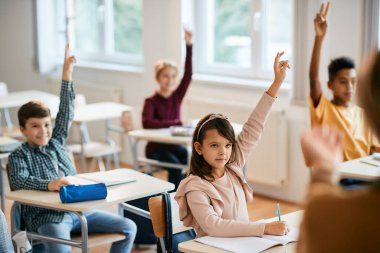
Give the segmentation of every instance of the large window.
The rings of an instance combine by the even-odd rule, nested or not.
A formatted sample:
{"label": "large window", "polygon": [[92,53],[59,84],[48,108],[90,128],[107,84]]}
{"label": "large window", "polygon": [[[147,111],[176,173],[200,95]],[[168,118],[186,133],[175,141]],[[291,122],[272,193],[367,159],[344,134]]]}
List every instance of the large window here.
{"label": "large window", "polygon": [[[142,65],[143,53],[142,31],[143,27],[142,16],[142,0],[66,0],[64,20],[60,19],[57,24],[64,27],[63,31],[60,36],[59,43],[63,43],[67,40],[70,42],[71,48],[79,58],[85,61],[95,62],[116,63],[136,65]],[[57,13],[62,12],[62,9],[58,8]],[[60,18],[60,14],[56,16]]]}
{"label": "large window", "polygon": [[294,0],[210,0],[206,1],[198,0],[195,7],[194,17],[197,35],[197,46],[198,54],[197,56],[198,72],[206,74],[214,74],[265,80],[273,78],[273,61],[277,51],[285,51],[285,58],[292,61],[293,52],[293,22]]}

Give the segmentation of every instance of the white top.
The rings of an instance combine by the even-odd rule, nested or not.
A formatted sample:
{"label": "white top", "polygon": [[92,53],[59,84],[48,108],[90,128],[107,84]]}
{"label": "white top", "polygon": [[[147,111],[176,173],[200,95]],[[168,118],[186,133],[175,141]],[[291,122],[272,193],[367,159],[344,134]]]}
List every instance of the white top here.
{"label": "white top", "polygon": [[100,103],[85,104],[87,105],[80,106],[75,109],[73,122],[79,123],[82,122],[86,122],[116,118],[121,118],[122,112],[127,111],[131,111],[133,107],[126,105],[122,104],[113,102],[98,102]]}
{"label": "white top", "polygon": [[53,116],[56,114],[58,110],[59,101],[59,97],[53,94],[48,93],[46,92],[35,90],[25,90],[27,91],[12,92],[5,96],[2,96],[0,100],[0,108],[7,108],[18,107],[32,100],[37,100],[41,101],[47,105],[50,109]]}
{"label": "white top", "polygon": [[376,180],[380,178],[380,162],[379,160],[375,160],[372,156],[366,156],[368,157],[364,157],[357,159],[340,163],[338,166],[338,171],[340,175],[341,178],[351,178],[363,180],[370,181]]}
{"label": "white top", "polygon": [[[125,184],[121,184],[116,186],[108,187],[108,194],[106,199],[100,200],[80,202],[67,204],[63,204],[60,199],[58,192],[26,190],[19,190],[7,193],[5,198],[25,204],[37,205],[41,207],[49,207],[57,210],[82,212],[92,210],[101,207],[124,202],[160,193],[170,191],[174,189],[174,184],[168,182],[130,169],[117,169],[119,170],[123,170],[123,174],[129,177],[134,177],[136,181]],[[128,173],[124,172],[128,171]]]}

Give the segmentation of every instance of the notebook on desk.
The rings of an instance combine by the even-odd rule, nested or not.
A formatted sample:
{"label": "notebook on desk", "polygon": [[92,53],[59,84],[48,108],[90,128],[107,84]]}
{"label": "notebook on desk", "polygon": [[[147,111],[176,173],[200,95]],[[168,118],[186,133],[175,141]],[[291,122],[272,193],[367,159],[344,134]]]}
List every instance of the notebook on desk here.
{"label": "notebook on desk", "polygon": [[172,136],[183,136],[188,137],[193,135],[195,128],[191,126],[171,126],[170,128],[170,132]]}
{"label": "notebook on desk", "polygon": [[290,231],[287,235],[279,236],[263,235],[263,237],[214,237],[208,236],[197,238],[196,237],[195,241],[218,248],[228,251],[238,253],[258,253],[275,246],[288,244],[288,243],[297,241],[299,232],[297,228],[293,227],[290,227]]}
{"label": "notebook on desk", "polygon": [[123,170],[110,170],[112,171],[100,172],[85,173],[67,177],[67,178],[71,184],[80,185],[85,185],[97,183],[103,183],[109,186],[119,185],[122,184],[136,181],[136,179],[132,177],[125,175],[123,175]]}

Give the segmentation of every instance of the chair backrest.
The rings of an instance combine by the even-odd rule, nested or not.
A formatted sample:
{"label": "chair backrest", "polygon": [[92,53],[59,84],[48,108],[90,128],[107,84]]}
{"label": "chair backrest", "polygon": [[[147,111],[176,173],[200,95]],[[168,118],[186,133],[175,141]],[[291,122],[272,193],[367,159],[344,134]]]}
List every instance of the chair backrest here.
{"label": "chair backrest", "polygon": [[121,122],[122,128],[123,128],[125,133],[129,133],[128,132],[133,130],[134,128],[133,120],[133,116],[132,111],[124,111],[123,113],[122,111]]}
{"label": "chair backrest", "polygon": [[10,191],[14,191],[15,190],[13,186],[12,185],[9,174],[9,166],[10,165],[6,164],[6,172],[7,176],[10,189]]}
{"label": "chair backrest", "polygon": [[176,201],[172,201],[175,193],[167,194],[169,193],[163,193],[162,195],[153,197],[149,199],[148,204],[155,236],[159,238],[163,253],[164,249],[168,252],[178,252],[178,243],[183,241],[190,240],[195,238],[195,233],[192,227],[184,227],[179,219],[179,209],[178,205]]}
{"label": "chair backrest", "polygon": [[154,233],[156,237],[161,238],[165,237],[166,231],[166,221],[165,212],[166,210],[164,202],[164,198],[160,194],[159,196],[151,197],[148,202],[149,209],[151,217]]}

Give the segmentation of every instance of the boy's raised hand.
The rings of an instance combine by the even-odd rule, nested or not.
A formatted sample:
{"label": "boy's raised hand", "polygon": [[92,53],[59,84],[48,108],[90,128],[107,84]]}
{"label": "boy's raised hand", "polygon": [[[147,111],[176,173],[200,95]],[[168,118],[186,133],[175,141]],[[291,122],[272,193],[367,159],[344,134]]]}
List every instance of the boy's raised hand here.
{"label": "boy's raised hand", "polygon": [[185,36],[185,40],[187,45],[191,45],[192,43],[192,33],[188,28],[184,28]]}
{"label": "boy's raised hand", "polygon": [[325,6],[324,3],[322,3],[319,11],[314,19],[314,24],[316,36],[323,36],[326,34],[327,28],[327,17],[330,5],[330,2],[328,1],[325,8]]}
{"label": "boy's raised hand", "polygon": [[72,79],[72,75],[74,64],[76,63],[76,59],[75,56],[70,56],[69,53],[69,44],[67,44],[65,48],[65,55],[63,67],[62,76],[62,80],[69,81],[73,80]]}

